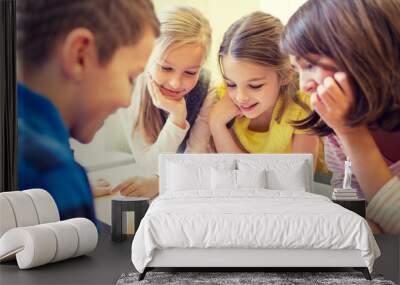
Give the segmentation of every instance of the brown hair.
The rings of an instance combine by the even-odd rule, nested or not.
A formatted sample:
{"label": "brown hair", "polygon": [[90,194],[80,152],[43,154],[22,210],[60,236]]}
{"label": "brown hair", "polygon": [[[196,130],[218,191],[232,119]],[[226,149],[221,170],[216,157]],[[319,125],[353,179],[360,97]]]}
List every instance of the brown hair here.
{"label": "brown hair", "polygon": [[283,26],[279,19],[266,13],[257,11],[241,18],[232,24],[225,33],[219,51],[219,64],[221,72],[223,73],[222,61],[222,57],[229,54],[233,57],[242,59],[273,68],[278,74],[279,81],[286,81],[286,84],[281,84],[279,95],[283,97],[283,102],[282,107],[279,111],[275,121],[280,122],[285,107],[290,99],[297,104],[309,112],[309,107],[296,96],[296,92],[298,89],[297,78],[290,64],[289,57],[285,54],[281,53],[279,45]]}
{"label": "brown hair", "polygon": [[123,45],[133,45],[139,40],[145,28],[150,26],[157,37],[159,33],[159,23],[154,11],[152,2],[148,0],[37,0],[18,0],[16,4],[17,10],[17,52],[24,67],[33,68],[45,62],[53,51],[55,44],[74,28],[83,27],[88,29],[94,34],[100,62],[105,63],[110,59],[117,48]]}
{"label": "brown hair", "polygon": [[[399,19],[400,11],[400,2],[396,0],[331,0],[327,1],[315,0],[309,0],[290,19],[283,33],[281,45],[283,51],[303,58],[315,64],[310,57],[310,54],[316,54],[328,57],[334,60],[341,71],[345,72],[349,78],[355,95],[354,103],[347,117],[347,124],[352,127],[362,124],[375,125],[386,131],[400,130],[400,23]],[[299,129],[310,129],[315,133],[323,137],[334,132],[320,118],[314,110],[309,117],[296,123]]]}
{"label": "brown hair", "polygon": [[[207,19],[195,8],[182,6],[177,6],[164,11],[160,15],[160,35],[156,41],[155,47],[148,63],[148,66],[155,63],[160,57],[163,57],[170,47],[174,45],[174,48],[187,44],[194,43],[198,43],[204,48],[204,60],[209,53],[211,42],[211,28]],[[141,99],[139,119],[134,127],[134,129],[141,125],[141,132],[147,142],[152,144],[156,141],[164,123],[161,117],[160,111],[153,103],[151,97],[147,88],[142,88],[140,95]],[[146,83],[146,79],[142,82]]]}

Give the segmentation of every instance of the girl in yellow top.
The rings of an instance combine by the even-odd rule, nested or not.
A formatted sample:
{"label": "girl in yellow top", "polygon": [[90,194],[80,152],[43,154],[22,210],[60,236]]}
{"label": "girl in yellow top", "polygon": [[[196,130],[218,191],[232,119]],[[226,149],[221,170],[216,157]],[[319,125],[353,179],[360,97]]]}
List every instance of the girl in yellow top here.
{"label": "girl in yellow top", "polygon": [[296,77],[290,64],[289,57],[280,52],[279,43],[283,26],[277,18],[262,12],[255,12],[238,20],[232,24],[225,34],[219,52],[219,61],[221,70],[225,83],[218,91],[220,100],[214,106],[209,117],[210,128],[217,152],[241,153],[245,152],[252,153],[313,153],[316,162],[319,155],[319,140],[317,136],[308,134],[303,131],[297,130],[291,125],[291,121],[297,121],[308,117],[309,111],[306,95],[297,91]]}

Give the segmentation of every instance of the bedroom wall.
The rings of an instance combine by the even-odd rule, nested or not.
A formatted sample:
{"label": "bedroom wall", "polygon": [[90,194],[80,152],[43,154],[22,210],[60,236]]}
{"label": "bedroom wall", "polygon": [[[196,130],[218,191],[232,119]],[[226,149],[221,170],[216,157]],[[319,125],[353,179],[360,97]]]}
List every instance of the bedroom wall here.
{"label": "bedroom wall", "polygon": [[386,235],[376,235],[375,238],[381,251],[381,257],[376,260],[374,267],[374,272],[384,275],[385,279],[391,280],[397,284],[400,284],[400,236]]}

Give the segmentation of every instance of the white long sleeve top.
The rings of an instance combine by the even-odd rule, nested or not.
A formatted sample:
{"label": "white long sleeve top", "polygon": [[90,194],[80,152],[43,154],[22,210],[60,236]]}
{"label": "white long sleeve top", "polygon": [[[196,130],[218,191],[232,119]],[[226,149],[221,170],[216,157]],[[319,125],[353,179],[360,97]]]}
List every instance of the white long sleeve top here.
{"label": "white long sleeve top", "polygon": [[386,233],[400,235],[400,178],[397,176],[395,176],[387,182],[374,196],[369,203],[367,207],[367,217],[377,223],[384,231]]}
{"label": "white long sleeve top", "polygon": [[[158,155],[162,153],[176,153],[179,147],[189,130],[190,126],[187,121],[185,129],[177,126],[168,118],[163,126],[157,139],[153,144],[149,144],[145,139],[139,128],[135,128],[136,124],[139,119],[139,113],[141,97],[146,86],[145,82],[146,78],[144,74],[138,77],[136,85],[133,92],[130,107],[120,110],[120,114],[125,134],[129,143],[130,149],[139,167],[145,167],[146,171],[149,175],[158,174]],[[208,123],[208,116],[212,107],[217,100],[216,95],[216,90],[210,82],[208,93],[196,119],[187,142],[185,153],[204,153],[209,152],[209,145],[211,134]]]}

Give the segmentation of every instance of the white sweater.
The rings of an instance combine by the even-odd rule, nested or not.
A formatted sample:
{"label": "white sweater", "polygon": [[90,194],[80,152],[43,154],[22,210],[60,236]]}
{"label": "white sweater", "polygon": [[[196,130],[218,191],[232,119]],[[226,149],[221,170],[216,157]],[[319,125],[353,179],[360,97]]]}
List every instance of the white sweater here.
{"label": "white sweater", "polygon": [[[177,126],[168,118],[165,123],[155,143],[149,144],[145,139],[139,128],[134,128],[139,117],[139,111],[142,93],[144,95],[143,88],[146,88],[145,80],[147,80],[143,74],[137,78],[136,85],[133,92],[130,107],[124,109],[119,112],[126,137],[129,143],[130,149],[139,167],[145,167],[146,171],[149,175],[158,174],[158,155],[162,153],[175,153],[185,137],[190,127],[188,122],[186,122],[186,128],[183,129]],[[211,109],[217,100],[215,89],[210,82],[208,93],[193,126],[189,138],[188,137],[185,153],[204,153],[209,152],[209,145],[211,134],[208,124],[208,116]]]}
{"label": "white sweater", "polygon": [[400,178],[397,176],[395,176],[385,184],[374,196],[369,203],[367,207],[367,217],[376,222],[384,231],[386,233],[400,235]]}

